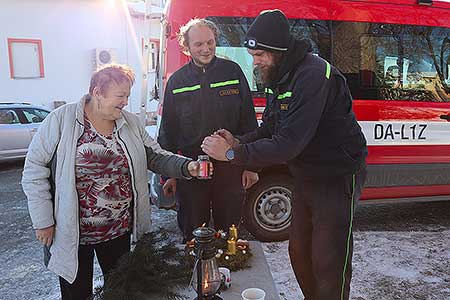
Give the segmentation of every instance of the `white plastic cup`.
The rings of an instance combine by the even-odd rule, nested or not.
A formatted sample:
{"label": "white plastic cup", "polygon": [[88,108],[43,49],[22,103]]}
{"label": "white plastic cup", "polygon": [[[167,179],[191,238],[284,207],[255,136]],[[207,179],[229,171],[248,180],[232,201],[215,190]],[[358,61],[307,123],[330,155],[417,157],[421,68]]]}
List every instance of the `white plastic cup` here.
{"label": "white plastic cup", "polygon": [[219,272],[222,274],[223,278],[223,283],[225,288],[227,289],[231,287],[231,274],[229,269],[224,267],[219,267]]}
{"label": "white plastic cup", "polygon": [[241,295],[243,300],[264,300],[265,298],[266,293],[261,289],[257,288],[249,288],[245,290],[241,293]]}

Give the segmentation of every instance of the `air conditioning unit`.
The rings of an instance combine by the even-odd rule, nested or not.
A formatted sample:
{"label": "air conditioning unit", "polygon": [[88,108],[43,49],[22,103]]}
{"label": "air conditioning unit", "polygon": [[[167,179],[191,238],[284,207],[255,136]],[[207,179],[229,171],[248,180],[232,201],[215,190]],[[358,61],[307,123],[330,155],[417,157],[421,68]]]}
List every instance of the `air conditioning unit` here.
{"label": "air conditioning unit", "polygon": [[94,59],[93,60],[94,70],[96,70],[100,67],[108,64],[115,63],[118,61],[117,56],[117,49],[111,48],[95,48],[93,52]]}

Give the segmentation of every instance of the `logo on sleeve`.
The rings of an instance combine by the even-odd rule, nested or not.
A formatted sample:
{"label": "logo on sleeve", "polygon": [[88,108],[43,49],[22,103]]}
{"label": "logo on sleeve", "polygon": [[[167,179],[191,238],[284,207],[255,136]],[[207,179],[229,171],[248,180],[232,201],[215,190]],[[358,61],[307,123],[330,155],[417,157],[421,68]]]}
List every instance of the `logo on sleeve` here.
{"label": "logo on sleeve", "polygon": [[241,92],[238,91],[240,90],[236,88],[232,89],[227,89],[219,91],[219,95],[222,96],[237,95]]}
{"label": "logo on sleeve", "polygon": [[284,111],[288,110],[289,104],[280,104],[280,108],[283,112]]}

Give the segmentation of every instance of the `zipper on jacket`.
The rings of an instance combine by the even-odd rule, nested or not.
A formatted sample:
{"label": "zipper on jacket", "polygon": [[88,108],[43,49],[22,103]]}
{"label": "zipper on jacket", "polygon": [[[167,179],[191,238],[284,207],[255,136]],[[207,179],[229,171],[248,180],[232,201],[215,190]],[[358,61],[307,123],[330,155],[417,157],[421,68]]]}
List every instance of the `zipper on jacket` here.
{"label": "zipper on jacket", "polygon": [[130,174],[131,181],[133,189],[133,231],[135,234],[134,238],[136,239],[137,237],[137,218],[136,218],[138,205],[137,196],[137,190],[135,184],[134,171],[133,162],[129,153],[128,149],[126,145],[121,138],[118,130],[117,132],[118,142],[119,140],[123,150],[126,155],[129,162]]}
{"label": "zipper on jacket", "polygon": [[[77,217],[76,221],[78,229],[77,244],[77,252],[76,257],[77,255],[76,266],[77,266],[75,275],[77,276],[78,274],[79,265],[78,260],[79,260],[78,253],[80,244],[80,240],[81,232],[79,219],[80,213],[80,206],[79,199],[77,196]],[[85,128],[84,124],[80,123],[78,119],[76,119],[76,123],[78,123],[78,125],[82,127],[81,133],[76,140],[74,149],[75,149],[74,159],[76,164],[76,156],[78,141],[80,140],[84,133],[84,128]],[[76,189],[76,174],[74,174],[75,184],[75,191]],[[79,193],[76,190],[77,194]]]}
{"label": "zipper on jacket", "polygon": [[[207,75],[212,76],[212,74],[206,74],[206,70],[203,66],[203,69],[204,73],[203,73],[198,76],[201,87],[200,94],[200,100],[209,99],[210,99],[210,97],[211,89],[209,85],[210,81],[208,80]],[[199,124],[209,124],[206,121],[208,114],[207,112],[210,111],[209,105],[210,106],[211,105],[210,101],[201,101],[201,107],[200,109],[201,113],[201,117],[200,115],[201,123]],[[204,152],[200,149],[201,153],[203,153]],[[205,126],[206,125],[201,125],[201,127]]]}

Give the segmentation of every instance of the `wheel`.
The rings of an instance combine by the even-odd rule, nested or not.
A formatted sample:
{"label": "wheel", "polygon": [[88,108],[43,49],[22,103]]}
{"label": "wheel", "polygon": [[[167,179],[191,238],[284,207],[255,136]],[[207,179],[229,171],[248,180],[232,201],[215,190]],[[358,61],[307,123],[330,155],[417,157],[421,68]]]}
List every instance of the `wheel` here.
{"label": "wheel", "polygon": [[260,241],[282,241],[288,239],[292,215],[292,207],[291,203],[294,187],[293,178],[284,174],[271,174],[260,179],[256,185],[248,192],[246,201],[244,207],[244,222],[246,229]]}

